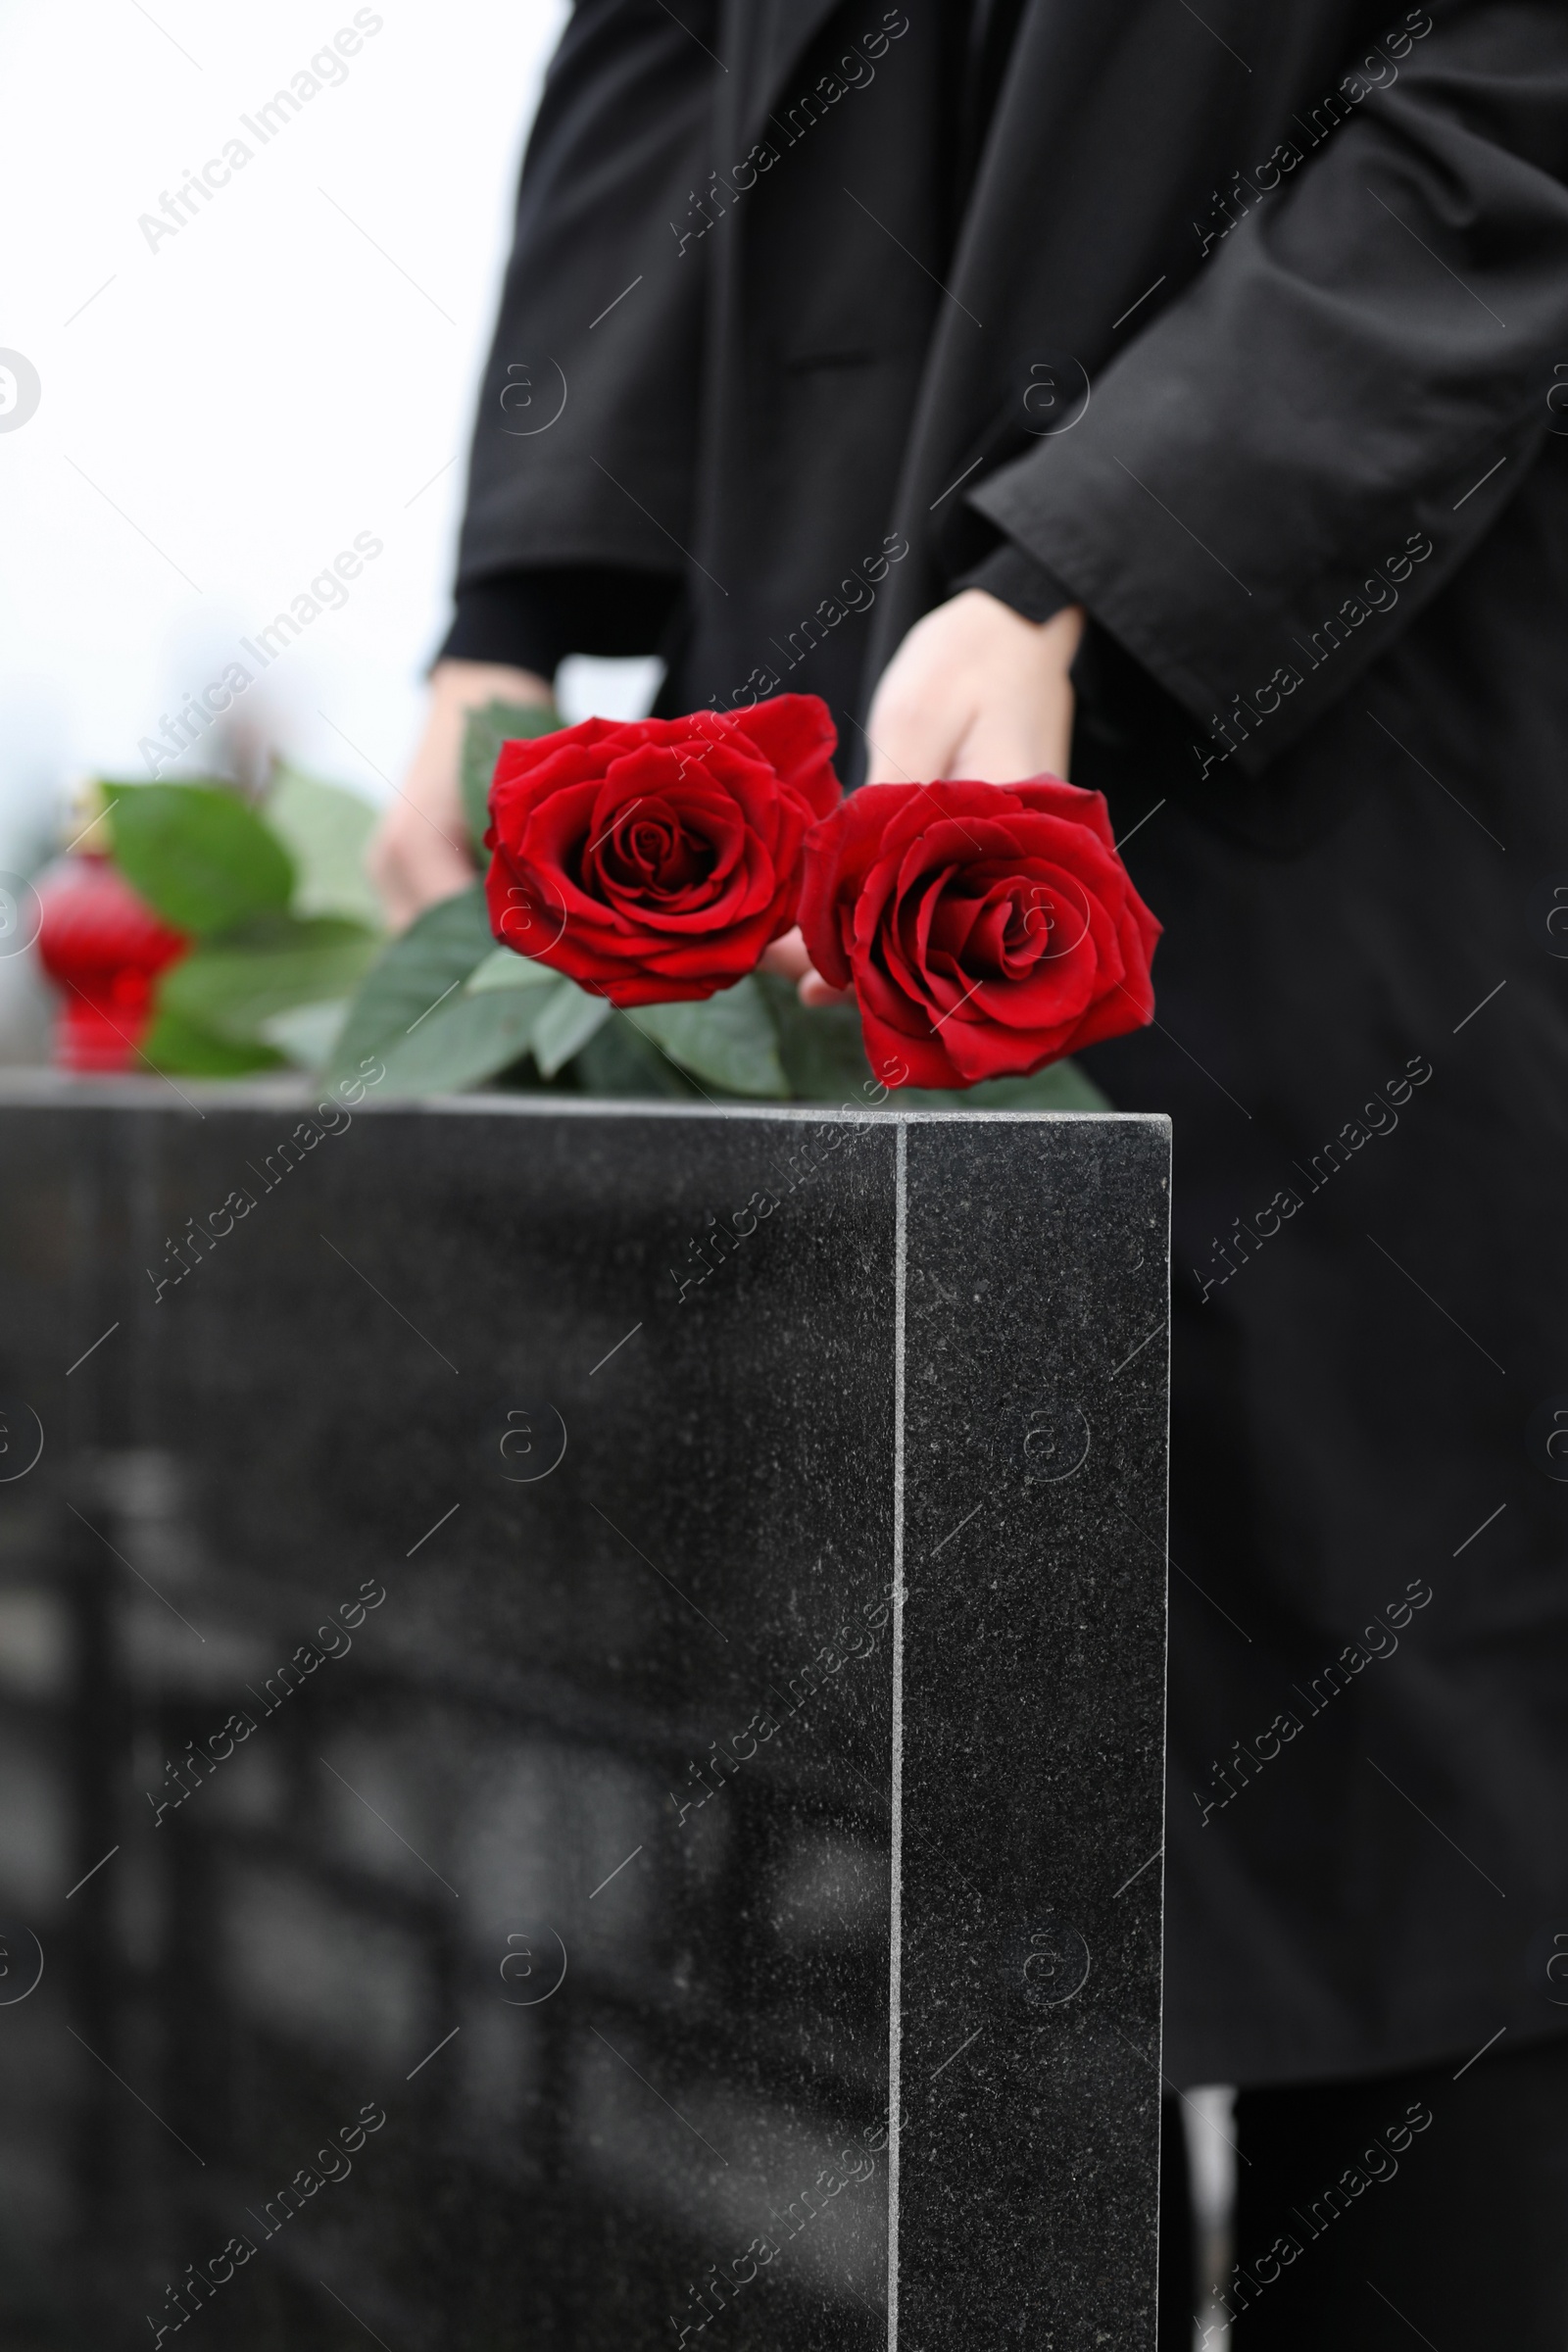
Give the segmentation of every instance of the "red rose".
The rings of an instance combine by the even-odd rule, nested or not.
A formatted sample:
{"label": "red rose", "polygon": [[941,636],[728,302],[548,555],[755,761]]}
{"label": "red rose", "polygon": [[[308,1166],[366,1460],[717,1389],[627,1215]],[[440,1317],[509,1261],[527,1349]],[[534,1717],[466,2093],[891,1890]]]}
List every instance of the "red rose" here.
{"label": "red rose", "polygon": [[831,762],[837,736],[825,706],[814,696],[783,696],[731,714],[706,710],[678,719],[613,723],[595,718],[554,734],[504,744],[491,787],[487,898],[493,931],[505,944],[623,1006],[709,997],[754,969],[766,946],[795,923],[805,836],[838,803],[841,790]]}
{"label": "red rose", "polygon": [[1091,1044],[1148,1023],[1153,1015],[1149,962],[1161,926],[1138,897],[1117,855],[1103,798],[1049,776],[1004,787],[965,781],[863,786],[810,834],[800,919],[813,963],[832,985],[855,988],[872,1070],[888,1082],[939,1088],[966,1087],[992,1077],[1026,1074]]}

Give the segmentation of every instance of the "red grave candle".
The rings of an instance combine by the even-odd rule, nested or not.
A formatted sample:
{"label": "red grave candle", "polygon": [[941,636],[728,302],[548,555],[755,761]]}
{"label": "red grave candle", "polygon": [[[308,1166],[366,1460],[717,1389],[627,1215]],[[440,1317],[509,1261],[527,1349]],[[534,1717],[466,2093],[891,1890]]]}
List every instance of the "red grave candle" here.
{"label": "red grave candle", "polygon": [[151,1023],[153,988],[160,973],[188,950],[189,939],[164,922],[103,854],[78,852],[53,868],[37,888],[42,916],[37,945],[42,968],[63,994],[53,1045],[56,1066],[76,1074],[124,1071],[136,1064],[138,1048]]}

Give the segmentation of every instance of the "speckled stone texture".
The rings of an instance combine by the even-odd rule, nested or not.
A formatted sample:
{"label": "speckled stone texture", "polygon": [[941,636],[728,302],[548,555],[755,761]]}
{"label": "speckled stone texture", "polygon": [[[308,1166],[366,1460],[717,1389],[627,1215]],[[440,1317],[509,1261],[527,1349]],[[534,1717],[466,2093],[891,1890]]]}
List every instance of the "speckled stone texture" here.
{"label": "speckled stone texture", "polygon": [[835,2352],[1152,2345],[1157,2119],[1168,1130],[1158,1118],[684,1110],[527,1100],[315,1107],[264,1088],[203,1092],[196,1113],[155,1082],[65,1090],[18,1078],[0,1090],[0,2337],[9,2352],[168,2345],[327,2352],[375,2337],[394,2352]]}

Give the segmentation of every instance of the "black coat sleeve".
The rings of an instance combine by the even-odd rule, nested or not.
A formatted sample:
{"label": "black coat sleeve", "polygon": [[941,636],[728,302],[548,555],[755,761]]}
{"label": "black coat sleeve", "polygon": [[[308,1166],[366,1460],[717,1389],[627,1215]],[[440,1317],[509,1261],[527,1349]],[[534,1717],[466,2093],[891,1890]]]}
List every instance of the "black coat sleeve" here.
{"label": "black coat sleeve", "polygon": [[457,592],[455,616],[437,658],[507,663],[551,679],[566,653],[576,652],[608,657],[643,654],[660,648],[680,599],[680,581],[642,570],[576,566],[514,571],[472,580]]}
{"label": "black coat sleeve", "polygon": [[1554,360],[1568,360],[1568,17],[1563,0],[1465,0],[1415,37],[1387,87],[1346,74],[1332,131],[1316,145],[1300,123],[1297,160],[1211,249],[1191,283],[1099,380],[1080,425],[987,479],[972,502],[1062,581],[1246,769],[1258,774],[1331,705],[1459,566],[1516,491],[1554,419],[1547,407]]}
{"label": "black coat sleeve", "polygon": [[678,581],[693,503],[704,294],[700,263],[684,253],[668,222],[683,220],[709,167],[714,0],[684,0],[681,24],[655,0],[578,0],[548,74],[521,172],[515,234],[475,426],[458,569],[459,600],[481,583],[564,572],[655,574]]}

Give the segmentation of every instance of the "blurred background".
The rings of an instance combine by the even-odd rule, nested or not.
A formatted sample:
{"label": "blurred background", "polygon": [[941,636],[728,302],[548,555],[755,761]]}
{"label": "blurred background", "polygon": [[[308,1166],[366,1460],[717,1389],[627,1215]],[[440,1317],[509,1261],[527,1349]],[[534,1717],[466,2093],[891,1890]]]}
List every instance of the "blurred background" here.
{"label": "blurred background", "polygon": [[[0,867],[30,877],[67,839],[71,794],[89,773],[147,779],[146,740],[238,659],[255,683],[164,775],[256,775],[274,754],[379,802],[387,798],[417,732],[422,673],[443,636],[472,402],[507,254],[517,166],[566,0],[447,0],[443,8],[280,0],[265,11],[220,9],[188,0],[86,0],[70,12],[0,0],[0,186],[13,230],[0,311]],[[30,955],[0,956],[0,1060],[40,1059],[46,1051],[45,998]],[[240,649],[317,580],[355,541],[380,550],[265,670]],[[566,715],[630,714],[652,694],[652,664],[577,662],[559,681]],[[298,111],[268,107],[289,89],[302,91]]]}

